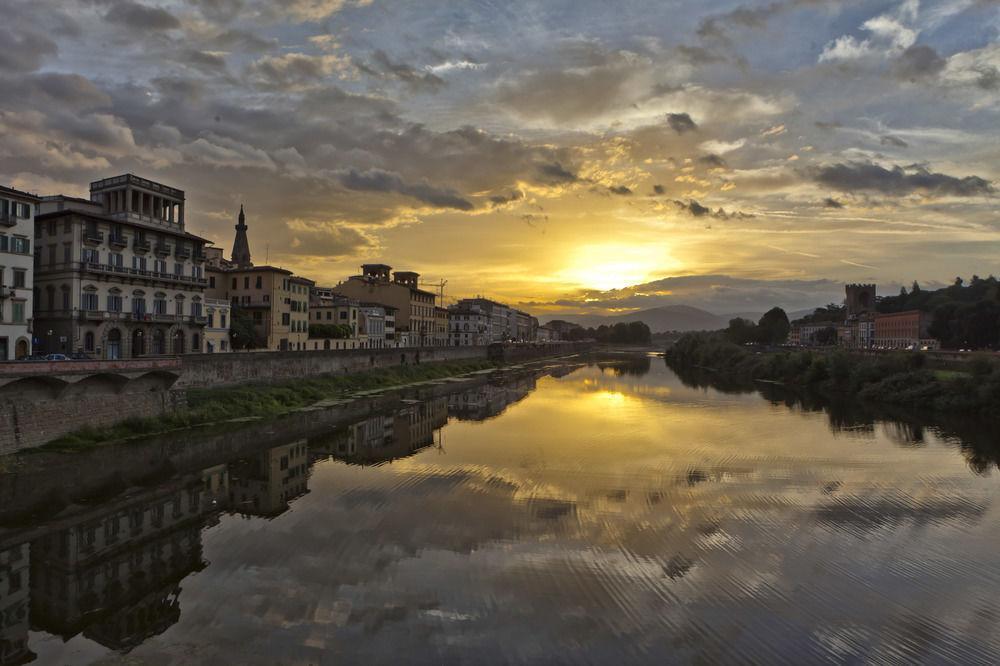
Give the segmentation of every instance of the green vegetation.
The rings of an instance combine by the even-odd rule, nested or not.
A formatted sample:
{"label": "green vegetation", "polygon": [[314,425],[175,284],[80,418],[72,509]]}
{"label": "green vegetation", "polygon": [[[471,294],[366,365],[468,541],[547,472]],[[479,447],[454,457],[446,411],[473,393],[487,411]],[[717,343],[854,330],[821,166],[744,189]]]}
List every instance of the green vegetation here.
{"label": "green vegetation", "polygon": [[602,343],[631,344],[650,344],[652,335],[649,327],[643,322],[632,322],[626,323],[622,322],[610,326],[602,325],[597,328],[574,328],[568,332],[567,339],[572,341],[592,339]]}
{"label": "green vegetation", "polygon": [[310,324],[308,329],[309,337],[314,338],[344,339],[351,338],[353,334],[351,327],[345,324]]}
{"label": "green vegetation", "polygon": [[187,391],[188,408],[162,416],[129,419],[112,426],[96,428],[87,427],[64,436],[45,445],[42,449],[68,452],[88,449],[106,443],[144,435],[152,435],[179,429],[248,417],[271,418],[329,399],[341,398],[357,392],[388,388],[416,382],[443,378],[495,367],[493,363],[484,359],[463,362],[408,365],[353,374],[321,376],[265,385],[255,385],[210,389],[191,389]]}
{"label": "green vegetation", "polygon": [[788,336],[791,327],[786,313],[780,307],[774,307],[762,316],[756,324],[749,320],[741,318],[731,319],[728,327],[724,332],[726,339],[735,344],[740,345],[750,343],[777,345],[784,343]]}
{"label": "green vegetation", "polygon": [[247,310],[234,303],[231,309],[230,318],[230,336],[232,348],[245,350],[266,347],[266,341],[258,334],[251,315]]}
{"label": "green vegetation", "polygon": [[736,379],[777,382],[793,388],[809,389],[828,394],[845,394],[855,396],[864,401],[895,406],[955,413],[971,413],[1000,416],[1000,366],[987,357],[975,358],[967,364],[967,372],[934,371],[926,368],[926,355],[915,352],[869,356],[842,351],[820,352],[804,350],[767,353],[754,352],[728,341],[724,333],[698,333],[684,335],[667,353],[667,363],[675,369],[703,368]]}

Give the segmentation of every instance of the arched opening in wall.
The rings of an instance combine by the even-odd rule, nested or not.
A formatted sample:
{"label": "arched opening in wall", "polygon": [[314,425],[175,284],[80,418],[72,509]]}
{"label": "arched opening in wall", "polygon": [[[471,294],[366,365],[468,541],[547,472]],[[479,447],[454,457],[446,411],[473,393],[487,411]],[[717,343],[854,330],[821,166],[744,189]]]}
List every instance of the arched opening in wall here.
{"label": "arched opening in wall", "polygon": [[94,350],[95,337],[93,331],[87,331],[84,335],[84,352],[93,352]]}
{"label": "arched opening in wall", "polygon": [[162,355],[166,354],[165,336],[164,329],[158,328],[153,330],[152,334],[151,351],[152,355]]}
{"label": "arched opening in wall", "polygon": [[120,330],[116,328],[112,328],[108,333],[106,349],[105,355],[108,360],[117,360],[121,358],[121,346],[122,336]]}
{"label": "arched opening in wall", "polygon": [[133,358],[145,355],[145,338],[144,331],[140,328],[136,328],[132,333],[132,356]]}
{"label": "arched opening in wall", "polygon": [[324,342],[324,350],[329,350],[330,348],[330,341],[329,339],[325,339]]}
{"label": "arched opening in wall", "polygon": [[200,335],[196,333],[192,335],[192,340],[191,349],[192,353],[197,353],[201,350],[200,341]]}
{"label": "arched opening in wall", "polygon": [[28,347],[28,343],[26,339],[22,338],[16,342],[15,351],[15,358],[22,358],[28,356],[29,351]]}
{"label": "arched opening in wall", "polygon": [[184,344],[185,346],[184,334],[182,330],[179,330],[174,333],[172,343],[172,353],[176,355],[180,355],[185,353]]}

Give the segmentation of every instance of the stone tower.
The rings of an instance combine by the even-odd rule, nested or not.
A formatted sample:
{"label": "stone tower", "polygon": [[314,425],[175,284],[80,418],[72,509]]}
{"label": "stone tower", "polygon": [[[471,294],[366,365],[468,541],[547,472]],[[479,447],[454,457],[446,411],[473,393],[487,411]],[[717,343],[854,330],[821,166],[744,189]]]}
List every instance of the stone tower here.
{"label": "stone tower", "polygon": [[238,223],[235,227],[236,233],[232,251],[231,260],[238,267],[253,267],[247,236],[247,228],[243,206],[241,206],[238,218]]}
{"label": "stone tower", "polygon": [[847,317],[857,316],[865,313],[874,312],[876,300],[876,284],[849,284],[845,286],[846,296]]}

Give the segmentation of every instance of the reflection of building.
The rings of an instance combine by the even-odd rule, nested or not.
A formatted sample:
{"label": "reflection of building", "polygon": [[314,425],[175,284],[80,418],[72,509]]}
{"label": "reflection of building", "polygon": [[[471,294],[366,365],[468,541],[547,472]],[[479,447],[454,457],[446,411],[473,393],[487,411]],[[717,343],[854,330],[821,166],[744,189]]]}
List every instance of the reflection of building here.
{"label": "reflection of building", "polygon": [[31,251],[31,245],[34,234],[34,216],[39,199],[33,195],[0,185],[0,261],[0,336],[0,360],[13,360],[31,354],[31,337],[33,314],[34,263]]}
{"label": "reflection of building", "polygon": [[13,666],[27,663],[33,660],[35,655],[28,649],[28,633],[30,625],[30,548],[28,542],[0,549],[0,666]]}
{"label": "reflection of building", "polygon": [[482,421],[502,414],[508,406],[522,400],[534,390],[536,382],[534,377],[525,377],[513,382],[507,382],[503,384],[485,384],[463,392],[453,394],[448,397],[448,413],[460,420]]}
{"label": "reflection of building", "polygon": [[442,397],[401,409],[393,414],[377,415],[343,428],[339,428],[328,436],[310,443],[310,448],[321,456],[329,455],[352,464],[368,465],[379,464],[408,456],[434,443],[434,432],[446,425],[448,414],[448,398]]}
{"label": "reflection of building", "polygon": [[178,584],[187,575],[202,568],[201,530],[207,518],[219,509],[215,501],[224,496],[227,476],[223,465],[197,476],[103,505],[74,519],[73,525],[57,528],[31,542],[31,622],[51,633],[67,638],[83,631],[85,635],[107,647],[118,650],[134,647],[149,637],[163,632],[179,619]]}
{"label": "reflection of building", "polygon": [[203,293],[207,283],[204,277],[204,239],[185,232],[184,191],[128,174],[91,183],[90,201],[63,196],[43,197],[35,221],[36,248],[34,326],[36,341],[48,352],[84,351],[106,359],[129,358],[151,354],[200,352],[204,321]]}
{"label": "reflection of building", "polygon": [[308,448],[306,440],[299,440],[292,443],[278,446],[253,456],[235,461],[229,465],[229,504],[232,511],[240,514],[274,517],[284,512],[291,501],[307,493],[308,465]]}

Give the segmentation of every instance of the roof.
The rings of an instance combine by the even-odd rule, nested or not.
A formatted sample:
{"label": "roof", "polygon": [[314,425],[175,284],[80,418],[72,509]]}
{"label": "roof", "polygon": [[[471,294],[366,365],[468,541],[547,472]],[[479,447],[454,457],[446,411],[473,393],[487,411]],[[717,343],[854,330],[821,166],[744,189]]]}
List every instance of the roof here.
{"label": "roof", "polygon": [[0,193],[16,196],[33,200],[35,202],[41,201],[38,195],[19,190],[1,185],[0,186]]}
{"label": "roof", "polygon": [[287,275],[292,275],[292,271],[285,269],[267,265],[260,265],[262,266],[222,268],[219,272],[230,273],[242,273],[265,272],[275,272]]}
{"label": "roof", "polygon": [[315,286],[315,281],[309,279],[301,276],[293,275],[291,280],[302,283],[307,284],[310,286]]}
{"label": "roof", "polygon": [[61,218],[67,216],[78,216],[92,220],[114,224],[123,224],[143,229],[148,231],[161,232],[205,243],[212,242],[207,239],[183,230],[159,227],[151,225],[149,226],[128,220],[121,220],[109,216],[73,209],[65,209],[60,211],[55,211],[39,215],[35,217],[36,222]]}
{"label": "roof", "polygon": [[419,273],[412,271],[402,271],[398,270],[394,272],[394,276],[404,276],[411,277],[409,276],[419,277]]}

